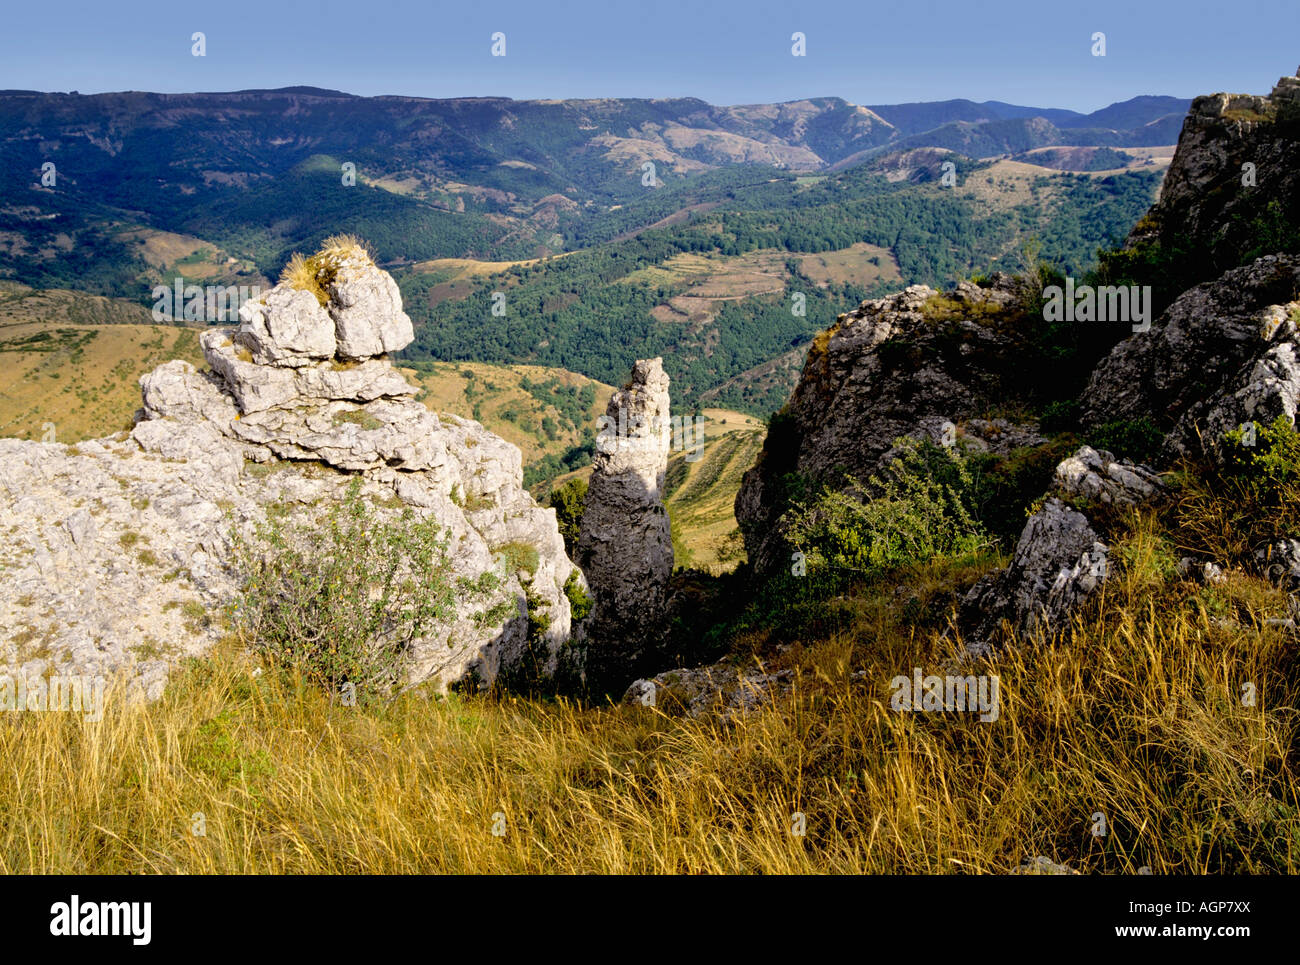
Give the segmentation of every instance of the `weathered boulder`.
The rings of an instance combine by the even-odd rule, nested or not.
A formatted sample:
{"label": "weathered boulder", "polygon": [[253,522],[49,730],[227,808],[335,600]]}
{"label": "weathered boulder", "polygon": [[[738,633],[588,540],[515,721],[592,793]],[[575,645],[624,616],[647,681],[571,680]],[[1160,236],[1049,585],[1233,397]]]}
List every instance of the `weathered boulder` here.
{"label": "weathered boulder", "polygon": [[132,433],[70,446],[0,439],[0,526],[15,536],[0,547],[0,625],[15,630],[0,645],[0,674],[34,676],[54,668],[80,673],[133,673],[148,696],[157,696],[175,659],[201,652],[222,635],[241,580],[232,563],[232,532],[255,540],[255,526],[274,504],[289,524],[314,525],[355,478],[378,520],[393,520],[407,507],[420,518],[433,518],[447,537],[451,572],[476,584],[489,572],[498,574],[487,590],[459,594],[454,612],[430,636],[415,642],[408,669],[410,680],[432,680],[441,688],[467,680],[487,685],[526,661],[531,676],[553,674],[570,633],[571,611],[564,584],[575,574],[551,509],[540,508],[523,487],[520,451],[473,421],[437,415],[412,399],[416,391],[386,359],[335,357],[333,311],[339,311],[348,334],[369,330],[367,351],[386,352],[405,344],[396,284],[379,270],[348,265],[329,290],[344,301],[321,308],[314,295],[277,285],[244,319],[244,329],[205,331],[201,342],[212,372],[174,360],[141,377],[143,405]]}
{"label": "weathered boulder", "polygon": [[623,693],[623,704],[654,707],[666,713],[698,719],[707,715],[714,715],[723,723],[757,708],[777,695],[789,691],[794,673],[789,669],[766,671],[759,667],[740,668],[728,660],[711,665],[695,668],[678,668],[633,681]]}
{"label": "weathered boulder", "polygon": [[1289,538],[1280,538],[1257,548],[1253,554],[1263,576],[1277,585],[1290,590],[1300,589],[1300,540]]}
{"label": "weathered boulder", "polygon": [[786,507],[787,480],[796,475],[812,486],[838,485],[846,473],[864,480],[888,464],[900,437],[927,437],[939,443],[1002,452],[1021,444],[1036,445],[1043,441],[1033,426],[1020,426],[1003,419],[987,420],[983,414],[1015,398],[1025,362],[1024,326],[1015,322],[1024,294],[1012,277],[997,273],[985,288],[967,281],[942,294],[926,286],[913,286],[887,297],[864,302],[815,339],[791,399],[770,428],[759,461],[745,474],[735,505],[749,561],[760,574],[789,566],[789,551],[777,524]]}
{"label": "weathered boulder", "polygon": [[136,423],[144,419],[165,419],[190,423],[209,422],[227,433],[231,424],[239,415],[239,410],[220,375],[214,372],[200,372],[190,363],[180,360],[174,360],[163,364],[140,378],[143,408],[137,412]]}
{"label": "weathered boulder", "polygon": [[1011,874],[1030,875],[1077,875],[1081,873],[1063,864],[1055,862],[1046,856],[1039,855],[1032,858],[1025,858],[1018,867],[1012,870]]}
{"label": "weathered boulder", "polygon": [[1206,584],[1220,584],[1226,582],[1227,578],[1219,565],[1212,561],[1204,560],[1199,560],[1194,557],[1187,556],[1180,558],[1177,569],[1180,578],[1192,580]]}
{"label": "weathered boulder", "polygon": [[592,689],[615,688],[619,694],[653,656],[660,637],[667,585],[672,572],[673,554],[668,515],[661,498],[671,443],[669,380],[659,358],[636,361],[628,382],[610,398],[597,443],[575,554],[592,593],[593,607],[582,632],[587,683]]}
{"label": "weathered boulder", "polygon": [[1086,430],[1120,420],[1146,420],[1167,433],[1163,458],[1217,450],[1224,433],[1251,419],[1268,421],[1278,413],[1294,414],[1296,396],[1300,388],[1295,367],[1297,330],[1295,319],[1300,311],[1300,255],[1264,255],[1248,265],[1231,270],[1180,295],[1146,333],[1133,334],[1117,345],[1096,368],[1081,399],[1081,420]]}
{"label": "weathered boulder", "polygon": [[1083,445],[1077,452],[1060,463],[1055,470],[1055,487],[1064,494],[1080,499],[1095,500],[1105,504],[1130,505],[1146,501],[1156,496],[1165,486],[1154,471],[1124,460],[1118,460],[1109,452]]}
{"label": "weathered boulder", "polygon": [[260,364],[294,366],[308,364],[313,360],[333,358],[336,350],[335,324],[312,293],[280,285],[256,299],[249,300],[240,307],[241,326],[236,336],[240,345],[251,353],[252,360]]}
{"label": "weathered boulder", "polygon": [[[1223,392],[1211,401],[1196,440],[1203,449],[1208,449],[1216,456],[1221,458],[1226,454],[1228,434],[1250,423],[1254,423],[1257,431],[1259,426],[1270,425],[1281,415],[1294,425],[1300,401],[1300,365],[1297,361],[1297,346],[1294,340],[1274,345],[1252,362],[1245,363],[1238,375]],[[1187,451],[1193,447],[1191,436],[1194,426],[1180,425],[1171,442],[1171,447]]]}
{"label": "weathered boulder", "polygon": [[338,356],[347,359],[363,358],[394,352],[410,344],[414,337],[413,327],[409,318],[402,309],[400,293],[395,279],[362,257],[347,257],[338,262],[327,288],[329,295],[328,311],[336,326]]}
{"label": "weathered boulder", "polygon": [[1030,639],[1042,639],[1061,629],[1072,611],[1091,595],[1109,576],[1109,548],[1086,515],[1064,500],[1110,506],[1136,505],[1159,498],[1166,489],[1162,479],[1150,468],[1115,458],[1111,453],[1084,446],[1058,464],[1053,477],[1052,491],[1041,508],[1027,521],[1008,567],[979,580],[962,601],[959,617],[969,650],[982,654],[997,646],[1004,626]]}
{"label": "weathered boulder", "polygon": [[1063,618],[1101,584],[1108,575],[1108,549],[1085,516],[1055,497],[1050,497],[1041,509],[1028,520],[1008,568],[978,582],[962,601],[962,622],[969,627],[966,636],[969,649],[984,653],[991,647],[1004,621],[1017,631],[1032,638],[1047,634],[1060,627]]}

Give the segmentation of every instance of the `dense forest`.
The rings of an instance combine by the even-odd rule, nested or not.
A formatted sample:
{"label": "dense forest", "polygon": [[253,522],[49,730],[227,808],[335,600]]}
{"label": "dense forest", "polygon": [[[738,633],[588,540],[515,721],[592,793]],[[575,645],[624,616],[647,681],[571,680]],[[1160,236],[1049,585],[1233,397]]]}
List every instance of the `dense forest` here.
{"label": "dense forest", "polygon": [[[843,250],[862,242],[892,252],[904,284],[947,285],[991,266],[1015,270],[1022,266],[1018,240],[1038,246],[1040,257],[1067,273],[1080,275],[1094,264],[1097,249],[1115,243],[1151,202],[1160,175],[1137,171],[1098,179],[1080,175],[1044,176],[1031,186],[1033,201],[1007,208],[983,204],[933,183],[891,183],[880,175],[856,168],[837,176],[809,179],[769,170],[769,176],[746,184],[715,178],[693,196],[680,187],[672,192],[676,200],[710,198],[718,206],[679,223],[487,276],[463,299],[439,299],[434,295],[445,276],[411,271],[398,274],[405,304],[416,323],[417,337],[405,354],[413,358],[523,362],[564,367],[607,382],[618,382],[636,358],[662,355],[674,384],[674,399],[689,407],[703,392],[806,343],[814,333],[860,301],[902,287],[898,282],[819,284],[801,274],[796,258],[786,259],[785,291],[727,301],[703,327],[656,320],[651,311],[687,289],[694,281],[644,280],[644,268],[660,267],[679,254],[700,253],[732,257],[769,250],[795,255]],[[765,415],[784,401],[780,389],[757,393],[738,388],[721,393],[717,400],[753,414]],[[986,176],[987,164],[963,162],[962,181]],[[596,234],[637,219],[631,212],[609,222],[593,221]],[[802,294],[803,314],[793,311],[795,293]],[[654,200],[652,213],[667,210]]]}

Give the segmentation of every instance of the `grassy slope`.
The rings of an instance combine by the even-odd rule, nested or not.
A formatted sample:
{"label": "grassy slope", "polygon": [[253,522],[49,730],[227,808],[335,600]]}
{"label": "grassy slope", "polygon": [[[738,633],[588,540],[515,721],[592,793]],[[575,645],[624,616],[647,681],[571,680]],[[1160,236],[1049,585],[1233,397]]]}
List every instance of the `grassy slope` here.
{"label": "grassy slope", "polygon": [[689,459],[692,453],[677,453],[671,458],[666,476],[667,505],[674,533],[675,564],[716,571],[730,570],[743,556],[733,504],[744,472],[753,465],[762,447],[765,431],[761,423],[751,417],[725,410],[705,409],[707,442],[694,461]]}
{"label": "grassy slope", "polygon": [[[88,723],[75,714],[5,715],[0,720],[0,800],[42,802],[12,810],[0,827],[0,872],[86,873],[460,873],[1005,872],[1040,854],[1083,871],[1123,873],[1287,872],[1300,871],[1300,822],[1295,779],[1299,690],[1294,643],[1260,618],[1284,612],[1284,595],[1247,576],[1233,575],[1211,605],[1204,591],[1167,577],[1158,534],[1138,516],[1118,545],[1126,565],[1059,647],[1011,653],[970,671],[1000,677],[1000,716],[989,724],[964,715],[894,713],[889,709],[890,679],[915,667],[942,674],[949,649],[940,632],[954,593],[990,564],[974,561],[920,566],[828,601],[787,598],[789,646],[779,653],[773,630],[753,631],[732,644],[738,661],[755,652],[796,674],[795,691],[728,725],[676,717],[659,707],[584,708],[564,702],[406,694],[390,704],[348,707],[272,673],[253,677],[254,663],[230,650],[193,663],[153,706],[109,698],[103,721]],[[1245,708],[1237,698],[1242,679],[1260,682],[1260,705]],[[1106,814],[1108,835],[1091,836],[1091,815]],[[1210,615],[1226,605],[1237,625],[1219,627]],[[806,836],[790,833],[795,811],[806,817]]]}
{"label": "grassy slope", "polygon": [[45,425],[52,422],[58,442],[73,442],[108,435],[130,425],[132,415],[140,404],[138,377],[165,361],[178,358],[202,365],[196,330],[150,324],[147,311],[127,301],[58,290],[38,291],[0,282],[0,436],[40,439],[46,434]]}
{"label": "grassy slope", "polygon": [[[403,369],[404,374],[427,390],[420,396],[429,408],[477,420],[490,430],[521,449],[524,465],[548,455],[559,454],[580,443],[583,428],[595,431],[597,419],[604,411],[613,387],[565,370],[525,365],[504,365],[464,362],[460,363],[431,363],[431,371]],[[589,411],[585,422],[579,428],[567,423],[553,406],[545,405],[522,387],[521,382],[525,377],[536,383],[555,378],[564,385],[582,386],[589,383],[595,385],[596,401]],[[541,426],[541,419],[549,414],[557,428],[556,439],[548,439]],[[464,377],[467,372],[474,372],[474,379]]]}

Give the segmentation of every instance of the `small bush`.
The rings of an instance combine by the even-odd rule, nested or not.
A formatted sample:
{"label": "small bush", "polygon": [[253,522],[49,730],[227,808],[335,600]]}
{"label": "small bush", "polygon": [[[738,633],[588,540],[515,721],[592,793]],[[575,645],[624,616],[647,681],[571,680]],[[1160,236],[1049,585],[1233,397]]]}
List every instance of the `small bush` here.
{"label": "small bush", "polygon": [[1144,417],[1130,420],[1125,419],[1109,422],[1100,426],[1087,436],[1087,443],[1095,448],[1108,451],[1115,455],[1141,463],[1149,463],[1154,460],[1164,440],[1164,433],[1148,419]]}
{"label": "small bush", "polygon": [[1050,402],[1044,407],[1040,420],[1040,428],[1045,432],[1051,433],[1077,429],[1079,415],[1081,407],[1077,399],[1067,399]]}
{"label": "small bush", "polygon": [[1268,508],[1277,508],[1297,497],[1297,483],[1300,483],[1300,435],[1289,418],[1280,414],[1272,424],[1257,426],[1255,446],[1243,445],[1244,432],[1239,428],[1228,434],[1228,464],[1233,472],[1247,480],[1263,505]]}
{"label": "small bush", "polygon": [[579,578],[579,573],[576,568],[570,575],[564,586],[564,591],[570,603],[573,622],[583,620],[590,612],[594,603],[593,598],[585,592]]}
{"label": "small bush", "polygon": [[[987,535],[972,515],[964,498],[974,487],[963,458],[928,444],[900,439],[901,453],[885,471],[862,484],[850,477],[848,491],[826,489],[811,502],[798,504],[781,520],[789,542],[805,555],[809,569],[870,576],[898,566],[928,561],[936,557],[957,557],[978,551],[989,544]],[[935,465],[935,455],[948,465]]]}
{"label": "small bush", "polygon": [[1219,563],[1250,563],[1253,550],[1265,541],[1300,533],[1300,435],[1284,414],[1270,425],[1258,425],[1254,447],[1243,445],[1240,429],[1228,434],[1223,468],[1185,465],[1176,477],[1179,485],[1173,508],[1174,521],[1183,549],[1209,556]]}
{"label": "small bush", "polygon": [[566,553],[572,557],[578,539],[588,486],[588,481],[578,478],[573,478],[561,485],[552,489],[547,498],[547,505],[556,510],[558,528],[564,540]]}
{"label": "small bush", "polygon": [[513,541],[496,548],[493,552],[503,558],[507,573],[514,573],[520,570],[527,572],[530,576],[535,573],[540,561],[539,552],[535,546],[523,541]]}
{"label": "small bush", "polygon": [[294,670],[334,693],[344,682],[354,684],[359,695],[386,694],[401,680],[410,646],[454,612],[456,599],[449,572],[446,536],[434,519],[417,520],[409,508],[395,521],[380,520],[360,496],[360,481],[353,480],[342,499],[319,524],[289,523],[268,512],[268,521],[257,526],[257,545],[235,533],[233,537],[243,582],[236,609],[237,625],[251,643],[275,664]]}

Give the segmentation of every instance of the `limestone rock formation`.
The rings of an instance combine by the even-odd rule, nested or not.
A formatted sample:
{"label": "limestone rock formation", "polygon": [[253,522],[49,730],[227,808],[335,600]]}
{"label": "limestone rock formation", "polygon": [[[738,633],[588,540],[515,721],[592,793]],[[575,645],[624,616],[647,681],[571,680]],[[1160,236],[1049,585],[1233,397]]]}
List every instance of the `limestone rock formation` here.
{"label": "limestone rock formation", "polygon": [[1162,458],[1169,461],[1185,455],[1222,456],[1224,435],[1247,422],[1268,423],[1281,414],[1294,419],[1300,388],[1296,343],[1300,304],[1300,257],[1286,252],[1300,206],[1300,77],[1282,77],[1269,96],[1221,93],[1197,98],[1191,105],[1157,203],[1129,234],[1123,257],[1133,257],[1153,281],[1157,303],[1170,305],[1148,331],[1122,341],[1098,367],[1081,401],[1085,430],[1112,421],[1146,418],[1167,435]]}
{"label": "limestone rock formation", "polygon": [[1300,204],[1300,77],[1282,77],[1269,96],[1221,93],[1198,97],[1192,103],[1179,137],[1178,148],[1163,181],[1159,201],[1129,235],[1128,246],[1135,248],[1156,243],[1179,251],[1180,273],[1190,284],[1210,279],[1238,263],[1241,253],[1255,249],[1258,218],[1269,217],[1269,208],[1293,216]]}
{"label": "limestone rock formation", "polygon": [[[473,421],[435,414],[413,399],[416,390],[380,353],[401,349],[413,337],[393,279],[358,255],[333,274],[326,306],[311,293],[280,285],[243,309],[241,328],[208,330],[200,339],[211,372],[174,360],[141,377],[143,406],[131,433],[72,446],[0,439],[0,526],[12,535],[0,549],[0,625],[17,629],[0,652],[9,669],[34,675],[54,666],[95,673],[123,670],[136,675],[150,696],[158,695],[172,660],[202,651],[222,634],[238,579],[230,564],[232,526],[249,537],[272,503],[287,506],[290,519],[313,523],[356,477],[379,519],[391,519],[407,507],[445,527],[454,574],[474,579],[491,570],[501,575],[496,590],[462,600],[448,624],[415,645],[409,674],[444,686],[472,677],[487,684],[527,660],[533,673],[553,673],[570,631],[570,606],[563,588],[574,572],[551,510],[539,507],[522,485],[521,452]],[[505,559],[526,563],[506,569]]]}
{"label": "limestone rock formation", "polygon": [[1028,520],[1008,568],[975,584],[962,602],[963,622],[970,626],[967,635],[969,649],[979,652],[987,651],[1004,621],[1029,637],[1056,629],[1067,614],[1095,590],[1108,576],[1108,549],[1085,516],[1053,496]]}
{"label": "limestone rock formation", "polygon": [[1150,469],[1117,459],[1111,453],[1084,445],[1077,452],[1060,463],[1055,470],[1055,484],[1063,494],[1081,499],[1094,500],[1107,504],[1130,505],[1146,501],[1156,496],[1165,487],[1158,475]]}
{"label": "limestone rock formation", "polygon": [[1020,295],[1012,278],[999,273],[984,287],[962,281],[955,290],[942,294],[926,286],[913,286],[897,294],[864,302],[815,340],[792,398],[770,429],[759,461],[745,476],[734,506],[751,564],[762,574],[788,565],[788,551],[775,525],[784,509],[783,479],[795,472],[813,484],[833,483],[845,473],[864,479],[888,463],[898,437],[928,437],[938,443],[957,443],[996,452],[1043,441],[1033,426],[1019,426],[1004,420],[984,420],[982,414],[1015,396],[1007,375],[1024,369],[1024,346],[1014,324],[1000,324],[1014,313]]}
{"label": "limestone rock formation", "polygon": [[1248,265],[1231,270],[1182,294],[1152,325],[1150,332],[1133,334],[1117,345],[1095,370],[1081,399],[1082,421],[1086,429],[1114,421],[1146,419],[1167,433],[1164,458],[1218,449],[1225,434],[1247,421],[1270,422],[1281,413],[1293,418],[1300,393],[1300,371],[1297,367],[1297,319],[1300,314],[1300,256],[1266,254]]}
{"label": "limestone rock formation", "polygon": [[365,258],[354,255],[343,259],[335,266],[334,275],[327,287],[329,295],[328,311],[336,326],[339,357],[347,359],[358,359],[396,351],[410,343],[414,336],[412,322],[402,310],[399,289],[391,275],[378,269]]}
{"label": "limestone rock formation", "polygon": [[265,365],[281,364],[293,366],[309,364],[314,359],[330,359],[336,354],[337,342],[334,322],[310,292],[280,285],[259,299],[246,302],[240,309],[241,328],[239,333],[240,343],[250,351],[254,362]]}
{"label": "limestone rock formation", "polygon": [[1042,637],[1060,629],[1072,610],[1089,597],[1109,576],[1109,548],[1086,515],[1062,499],[1084,500],[1107,505],[1136,505],[1159,497],[1166,487],[1157,474],[1149,468],[1115,458],[1111,453],[1085,446],[1056,466],[1052,491],[1042,508],[1026,522],[1009,566],[978,581],[962,602],[960,621],[965,626],[968,649],[984,653],[996,645],[1003,623],[1029,638]]}
{"label": "limestone rock formation", "polygon": [[673,556],[669,519],[661,498],[671,443],[669,380],[659,358],[636,361],[628,382],[610,398],[599,435],[575,555],[589,585],[594,603],[583,629],[586,680],[591,689],[615,688],[618,694],[653,657],[659,638]]}

